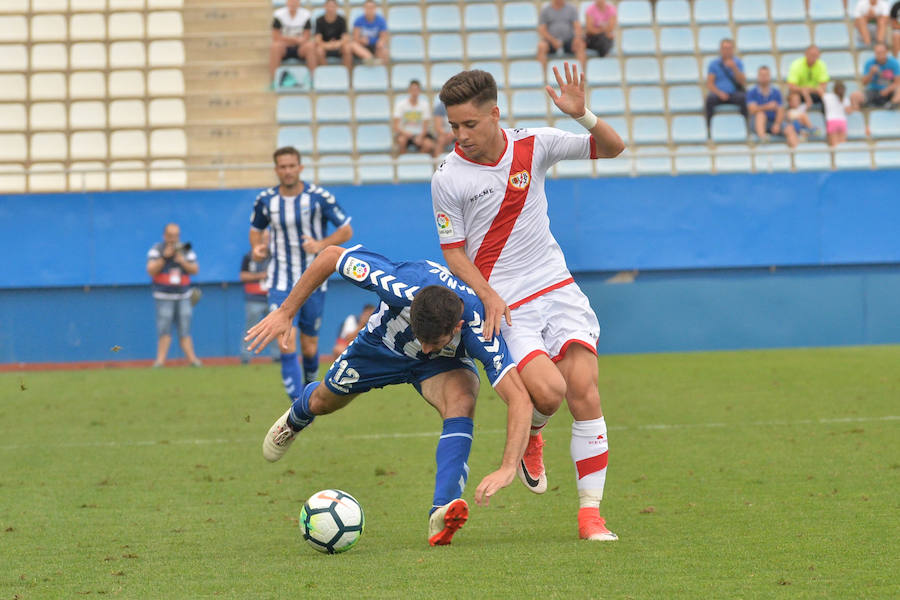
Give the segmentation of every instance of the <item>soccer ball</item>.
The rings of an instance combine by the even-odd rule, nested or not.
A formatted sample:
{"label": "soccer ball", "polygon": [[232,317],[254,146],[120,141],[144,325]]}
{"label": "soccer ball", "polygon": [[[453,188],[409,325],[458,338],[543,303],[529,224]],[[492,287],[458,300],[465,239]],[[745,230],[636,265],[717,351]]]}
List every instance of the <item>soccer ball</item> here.
{"label": "soccer ball", "polygon": [[340,490],[326,489],[313,494],[305,503],[300,514],[299,526],[304,539],[317,551],[331,554],[345,552],[355,545],[364,530],[364,515],[362,507],[354,497]]}

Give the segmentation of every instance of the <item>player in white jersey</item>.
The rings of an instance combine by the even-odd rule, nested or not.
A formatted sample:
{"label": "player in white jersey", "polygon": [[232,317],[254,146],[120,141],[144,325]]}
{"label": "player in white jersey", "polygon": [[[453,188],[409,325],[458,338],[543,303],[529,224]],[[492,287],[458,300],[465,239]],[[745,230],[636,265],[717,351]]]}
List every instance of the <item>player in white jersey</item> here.
{"label": "player in white jersey", "polygon": [[621,138],[611,127],[585,108],[585,78],[566,62],[564,79],[554,67],[560,94],[548,85],[546,90],[558,108],[584,126],[589,133],[577,135],[550,128],[501,129],[494,78],[483,70],[463,71],[447,81],[439,95],[458,143],[432,177],[432,199],[440,242],[448,267],[478,293],[486,308],[485,330],[502,331],[535,406],[528,449],[519,467],[519,477],[533,492],[542,493],[547,486],[542,456],[542,429],[564,398],[574,419],[570,449],[576,472],[579,497],[579,536],[591,540],[617,540],[598,511],[605,483],[608,448],[605,420],[600,407],[596,345],[600,327],[586,297],[574,282],[557,242],[550,231],[544,183],[547,169],[562,159],[613,158],[625,150]]}

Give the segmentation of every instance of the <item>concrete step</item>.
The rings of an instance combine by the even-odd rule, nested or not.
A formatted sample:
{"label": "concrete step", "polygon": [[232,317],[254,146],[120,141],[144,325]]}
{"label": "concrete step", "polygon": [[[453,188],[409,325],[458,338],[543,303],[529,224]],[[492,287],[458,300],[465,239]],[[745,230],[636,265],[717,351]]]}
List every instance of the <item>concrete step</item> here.
{"label": "concrete step", "polygon": [[[234,169],[206,170],[195,170],[189,171],[188,185],[192,188],[257,188],[261,189],[276,184],[277,180],[273,172],[272,167],[268,166],[248,167]],[[248,211],[251,206],[255,195],[251,191],[248,195]],[[236,161],[232,162],[228,161],[228,165],[241,164]],[[257,158],[250,162],[258,162]]]}
{"label": "concrete step", "polygon": [[263,39],[270,35],[271,22],[273,9],[272,5],[249,3],[235,4],[211,4],[187,5],[183,8],[183,15],[185,32],[192,34],[202,33],[219,34],[231,32],[258,32]]}
{"label": "concrete step", "polygon": [[199,64],[195,63],[187,65],[184,69],[186,90],[187,94],[198,93],[212,93],[229,92],[240,93],[265,91],[270,82],[267,64],[245,64],[239,65],[209,62]]}
{"label": "concrete step", "polygon": [[271,153],[277,137],[277,126],[274,121],[251,124],[242,124],[234,125],[225,123],[212,125],[197,125],[189,122],[186,131],[190,156],[211,155],[226,157],[247,155],[254,156],[259,155],[265,160]]}
{"label": "concrete step", "polygon": [[231,91],[225,91],[220,93],[200,93],[189,95],[186,99],[187,120],[192,123],[238,121],[266,122],[271,123],[275,120],[276,103],[274,94],[266,92],[235,93]]}
{"label": "concrete step", "polygon": [[214,62],[218,61],[227,62],[238,60],[244,62],[253,60],[267,65],[271,41],[265,34],[203,34],[193,35],[184,39],[186,57],[188,65],[199,61]]}

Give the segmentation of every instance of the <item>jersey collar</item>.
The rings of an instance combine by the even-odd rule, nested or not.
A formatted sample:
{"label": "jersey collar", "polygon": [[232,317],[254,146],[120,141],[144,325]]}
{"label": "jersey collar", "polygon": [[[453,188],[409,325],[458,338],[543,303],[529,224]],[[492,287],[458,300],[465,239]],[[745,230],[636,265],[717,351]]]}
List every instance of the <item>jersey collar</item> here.
{"label": "jersey collar", "polygon": [[508,148],[508,138],[505,132],[505,130],[501,129],[504,139],[504,149],[497,161],[493,163],[484,163],[472,160],[465,156],[458,143],[456,143],[454,150],[459,156],[465,160],[474,164],[485,166],[494,167],[501,161]]}

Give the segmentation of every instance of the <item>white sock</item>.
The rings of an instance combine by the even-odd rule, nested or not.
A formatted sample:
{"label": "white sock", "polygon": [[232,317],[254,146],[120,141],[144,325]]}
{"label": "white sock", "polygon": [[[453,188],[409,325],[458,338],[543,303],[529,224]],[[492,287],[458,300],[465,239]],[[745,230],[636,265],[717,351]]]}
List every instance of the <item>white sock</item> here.
{"label": "white sock", "polygon": [[546,415],[540,412],[534,407],[533,412],[530,434],[532,436],[538,435],[547,423],[552,415]]}
{"label": "white sock", "polygon": [[604,417],[597,419],[573,422],[570,449],[572,459],[575,464],[580,507],[597,507],[602,499],[606,476],[608,453],[607,430]]}

